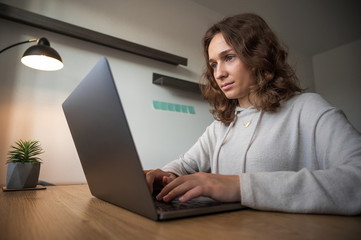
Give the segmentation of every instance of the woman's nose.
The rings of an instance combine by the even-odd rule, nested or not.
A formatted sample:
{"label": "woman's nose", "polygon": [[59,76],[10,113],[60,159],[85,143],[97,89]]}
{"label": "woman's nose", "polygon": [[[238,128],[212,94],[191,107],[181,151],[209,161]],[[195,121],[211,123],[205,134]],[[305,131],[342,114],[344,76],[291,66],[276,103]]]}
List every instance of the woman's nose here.
{"label": "woman's nose", "polygon": [[227,72],[222,64],[218,64],[214,74],[214,76],[216,79],[220,79],[221,80],[227,76]]}

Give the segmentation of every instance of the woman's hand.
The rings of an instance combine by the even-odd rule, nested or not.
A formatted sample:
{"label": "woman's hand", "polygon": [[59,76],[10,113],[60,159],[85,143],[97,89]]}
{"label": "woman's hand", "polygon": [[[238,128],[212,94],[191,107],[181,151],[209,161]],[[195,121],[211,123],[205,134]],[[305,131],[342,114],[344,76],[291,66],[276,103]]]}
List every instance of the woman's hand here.
{"label": "woman's hand", "polygon": [[153,190],[160,190],[166,185],[172,181],[177,177],[176,175],[170,172],[165,172],[159,169],[154,169],[156,170],[145,170],[144,173],[146,177],[147,182],[151,193],[153,193]]}
{"label": "woman's hand", "polygon": [[157,200],[162,200],[165,202],[170,202],[175,198],[182,195],[179,199],[180,202],[185,202],[192,199],[200,196],[204,196],[209,197],[215,200],[225,202],[232,202],[241,201],[240,190],[240,180],[238,175],[225,175],[205,173],[194,173],[196,174],[187,175],[179,177],[170,182],[166,185],[164,187],[157,197]]}

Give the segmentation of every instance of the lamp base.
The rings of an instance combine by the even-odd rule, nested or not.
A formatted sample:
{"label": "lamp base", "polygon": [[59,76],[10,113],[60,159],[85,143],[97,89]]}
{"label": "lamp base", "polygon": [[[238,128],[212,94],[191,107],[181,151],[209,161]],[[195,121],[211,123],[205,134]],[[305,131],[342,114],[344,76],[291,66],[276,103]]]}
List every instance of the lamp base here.
{"label": "lamp base", "polygon": [[44,190],[47,188],[41,185],[37,185],[36,187],[32,188],[27,188],[11,189],[7,188],[6,186],[2,188],[3,192],[14,191],[20,191],[35,190]]}

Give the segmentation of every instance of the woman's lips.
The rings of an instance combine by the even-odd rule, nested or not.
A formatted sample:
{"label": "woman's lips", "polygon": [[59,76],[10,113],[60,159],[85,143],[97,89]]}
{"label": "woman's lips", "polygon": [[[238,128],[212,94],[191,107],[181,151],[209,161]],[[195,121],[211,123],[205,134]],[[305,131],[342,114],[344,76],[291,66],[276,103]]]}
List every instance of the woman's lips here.
{"label": "woman's lips", "polygon": [[222,85],[222,90],[228,90],[233,86],[234,82],[230,82],[232,83],[226,83]]}

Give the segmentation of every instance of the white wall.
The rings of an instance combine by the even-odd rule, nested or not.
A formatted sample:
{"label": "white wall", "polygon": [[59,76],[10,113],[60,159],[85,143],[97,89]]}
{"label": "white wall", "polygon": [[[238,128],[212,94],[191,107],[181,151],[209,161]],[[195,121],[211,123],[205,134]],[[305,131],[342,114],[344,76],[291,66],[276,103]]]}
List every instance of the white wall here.
{"label": "white wall", "polygon": [[361,59],[361,39],[353,42],[319,54],[313,57],[313,63],[315,78],[315,83],[316,91],[329,101],[333,105],[343,110],[349,120],[360,133],[361,131],[361,65],[360,67]]}
{"label": "white wall", "polygon": [[[0,59],[0,185],[5,185],[6,167],[5,163],[10,145],[19,138],[39,140],[45,151],[39,179],[58,184],[77,183],[85,181],[78,157],[61,108],[62,102],[88,72],[101,56],[106,56],[109,60],[140,156],[144,168],[157,168],[174,159],[187,150],[197,139],[213,119],[208,110],[208,106],[198,95],[180,90],[173,90],[152,84],[152,73],[155,72],[197,82],[203,66],[203,60],[200,39],[210,24],[222,17],[190,1],[164,0],[102,0],[82,0],[70,1],[46,0],[7,1],[3,0],[1,2],[57,19],[167,52],[188,58],[188,66],[175,66],[89,43],[6,20],[0,18],[0,48],[25,40],[44,36],[48,38],[51,44],[62,56],[65,66],[62,70],[55,72],[42,72],[27,68],[19,62],[21,55],[30,44],[16,47],[1,54]],[[152,100],[156,100],[194,106],[196,114],[189,114],[161,111],[152,109]]]}
{"label": "white wall", "polygon": [[291,65],[296,71],[296,75],[298,76],[301,87],[305,89],[309,92],[315,92],[314,77],[314,75],[312,63],[312,56],[310,55],[304,54],[296,49],[289,49],[289,59],[288,61]]}

